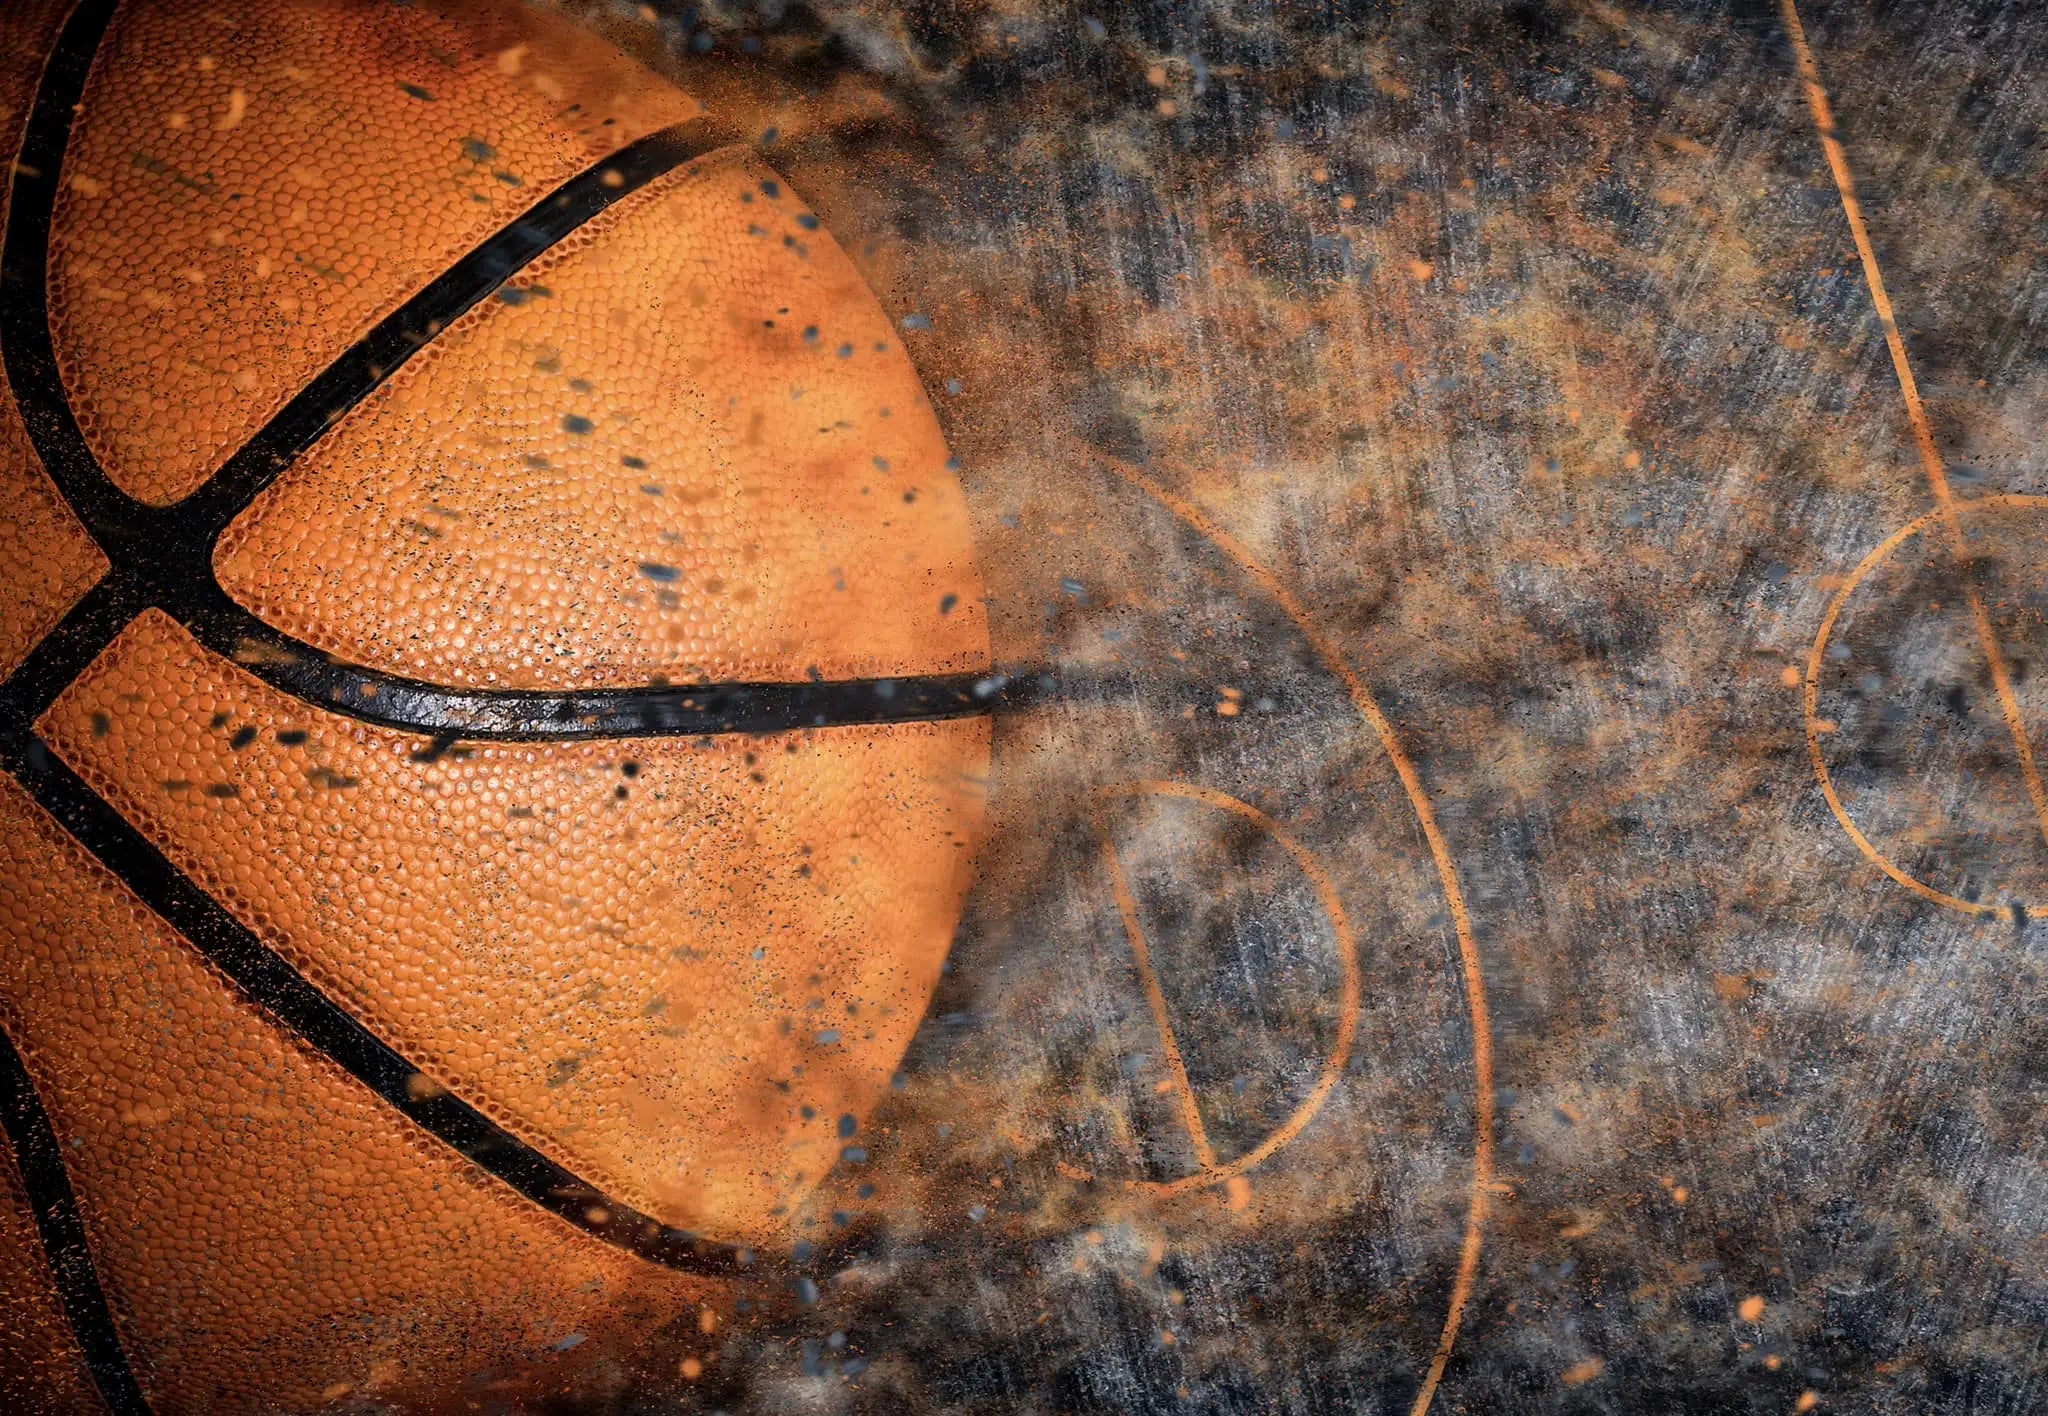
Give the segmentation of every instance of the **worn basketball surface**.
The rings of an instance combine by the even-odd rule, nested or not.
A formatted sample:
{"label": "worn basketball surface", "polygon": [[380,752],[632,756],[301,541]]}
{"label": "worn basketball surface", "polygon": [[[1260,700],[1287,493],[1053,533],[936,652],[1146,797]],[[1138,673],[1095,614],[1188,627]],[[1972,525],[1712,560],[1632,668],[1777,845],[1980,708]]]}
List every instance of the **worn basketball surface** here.
{"label": "worn basketball surface", "polygon": [[15,162],[5,217],[0,559],[0,1079],[10,1144],[0,1162],[0,1405],[9,1410],[295,1410],[366,1398],[418,1409],[577,1390],[668,1329],[710,1330],[748,1274],[778,1269],[807,1197],[867,1119],[923,1014],[956,925],[980,828],[990,728],[975,689],[989,646],[961,494],[922,385],[881,306],[800,196],[691,98],[584,31],[506,0],[392,6],[361,0],[34,0],[0,10],[0,109]]}

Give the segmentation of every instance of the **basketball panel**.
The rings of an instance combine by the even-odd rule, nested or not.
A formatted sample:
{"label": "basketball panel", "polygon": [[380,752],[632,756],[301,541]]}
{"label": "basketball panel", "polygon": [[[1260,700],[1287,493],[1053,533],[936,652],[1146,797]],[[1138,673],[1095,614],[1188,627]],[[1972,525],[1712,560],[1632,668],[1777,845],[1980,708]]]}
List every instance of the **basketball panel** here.
{"label": "basketball panel", "polygon": [[339,424],[230,528],[216,561],[225,588],[269,623],[339,658],[446,685],[554,689],[731,679],[791,681],[980,670],[988,664],[987,624],[962,491],[919,377],[880,305],[828,232],[762,161],[735,149],[692,162],[610,208],[453,325]]}
{"label": "basketball panel", "polygon": [[199,647],[181,627],[154,611],[128,630],[42,720],[45,740],[201,885],[417,1066],[581,1177],[660,1219],[722,1239],[788,1240],[779,1216],[839,1158],[841,1118],[866,1119],[917,1028],[952,939],[981,825],[990,736],[987,719],[825,729],[769,736],[453,746],[348,720],[289,698]]}
{"label": "basketball panel", "polygon": [[157,0],[122,3],[95,61],[74,128],[53,224],[49,292],[53,340],[81,428],[112,479],[127,492],[155,505],[180,500],[351,343],[488,236],[569,177],[633,139],[698,114],[695,101],[569,22],[519,5],[462,0],[400,6],[360,0],[247,0],[232,6],[181,7]]}
{"label": "basketball panel", "polygon": [[705,1285],[606,1247],[510,1191],[419,1130],[338,1068],[287,1039],[39,810],[9,778],[0,787],[0,998],[60,1138],[100,1278],[145,1392],[157,1412],[308,1410],[355,1394],[428,1411],[484,1373],[509,1397],[559,1385],[567,1368],[634,1340],[702,1298]]}

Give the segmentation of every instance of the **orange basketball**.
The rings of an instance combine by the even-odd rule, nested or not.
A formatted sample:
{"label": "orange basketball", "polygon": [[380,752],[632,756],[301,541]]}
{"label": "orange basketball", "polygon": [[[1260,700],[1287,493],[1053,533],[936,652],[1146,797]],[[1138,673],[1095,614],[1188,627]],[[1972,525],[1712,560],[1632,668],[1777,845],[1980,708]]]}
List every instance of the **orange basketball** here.
{"label": "orange basketball", "polygon": [[858,1134],[921,1018],[954,930],[979,829],[989,752],[987,630],[961,493],[915,370],[861,275],[758,152],[725,136],[690,97],[562,19],[489,0],[10,0],[0,8],[0,116],[16,158],[5,207],[0,557],[0,1107],[0,1409],[297,1411],[368,1399],[411,1411],[573,1394],[674,1331],[696,1332],[745,1274],[773,1275],[805,1228],[804,1198]]}

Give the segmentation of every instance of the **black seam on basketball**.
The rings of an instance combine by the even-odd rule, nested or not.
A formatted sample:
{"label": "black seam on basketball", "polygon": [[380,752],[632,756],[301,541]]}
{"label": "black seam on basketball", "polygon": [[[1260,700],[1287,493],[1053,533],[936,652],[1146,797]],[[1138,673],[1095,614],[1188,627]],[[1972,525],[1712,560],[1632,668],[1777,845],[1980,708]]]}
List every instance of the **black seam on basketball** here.
{"label": "black seam on basketball", "polygon": [[85,0],[63,29],[38,88],[14,173],[4,246],[0,248],[0,286],[8,297],[0,318],[0,354],[36,450],[59,489],[109,553],[121,548],[174,571],[192,573],[195,553],[210,557],[213,539],[296,457],[445,328],[501,286],[504,281],[610,206],[684,164],[731,143],[731,134],[700,116],[628,144],[564,183],[452,264],[322,370],[188,498],[165,508],[152,507],[118,488],[99,463],[71,411],[50,330],[47,280],[53,221],[65,154],[97,48],[113,15],[115,0]]}
{"label": "black seam on basketball", "polygon": [[57,1135],[24,1061],[4,1030],[0,1030],[0,1123],[9,1138],[60,1304],[80,1347],[87,1370],[114,1416],[148,1416],[149,1409],[120,1339],[93,1260]]}
{"label": "black seam on basketball", "polygon": [[405,1116],[520,1193],[587,1233],[665,1267],[710,1276],[772,1269],[740,1246],[716,1242],[664,1225],[584,1182],[447,1090],[425,1084],[418,1069],[323,992],[168,859],[145,835],[36,737],[5,744],[4,765],[62,827],[145,904],[218,967],[248,999],[311,1048],[336,1063]]}
{"label": "black seam on basketball", "polygon": [[284,693],[368,723],[449,740],[548,741],[768,733],[806,728],[949,719],[986,713],[1005,685],[1002,676],[980,673],[805,682],[721,683],[570,691],[453,690],[328,659],[309,646],[274,629],[217,590],[172,608],[200,642]]}
{"label": "black seam on basketball", "polygon": [[0,734],[26,732],[88,666],[152,600],[147,589],[140,581],[115,569],[87,591],[0,684]]}
{"label": "black seam on basketball", "polygon": [[[47,260],[56,178],[77,105],[118,0],[79,0],[51,46],[9,175],[8,221],[0,239],[0,356],[14,389],[19,349],[48,356],[50,376],[57,376],[47,322]],[[53,1127],[17,1050],[0,1032],[0,1102],[54,1285],[91,1377],[114,1416],[149,1416],[150,1410],[113,1322]],[[0,740],[10,744],[134,615],[134,583],[115,572],[90,589],[34,647],[0,687]],[[34,410],[15,393],[32,444],[39,448],[53,418],[77,433],[69,403]],[[102,515],[123,509],[105,498],[113,490],[94,460],[80,491]],[[18,225],[14,217],[23,194],[41,185],[45,207],[41,224]],[[59,490],[88,523],[81,500],[59,483]]]}

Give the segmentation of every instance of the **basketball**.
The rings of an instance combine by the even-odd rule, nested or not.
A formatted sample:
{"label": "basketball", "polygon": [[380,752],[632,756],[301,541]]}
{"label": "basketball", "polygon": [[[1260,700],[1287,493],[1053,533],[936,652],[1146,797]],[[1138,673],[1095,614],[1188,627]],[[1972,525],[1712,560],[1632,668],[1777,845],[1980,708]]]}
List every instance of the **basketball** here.
{"label": "basketball", "polygon": [[15,0],[0,10],[0,117],[14,161],[5,201],[0,559],[0,1097],[0,1406],[10,1411],[460,1410],[575,1397],[678,1333],[712,1333],[750,1284],[788,1287],[812,1188],[857,1145],[931,998],[959,917],[981,828],[990,749],[988,629],[960,485],[923,387],[880,300],[757,142],[591,33],[513,0]]}

